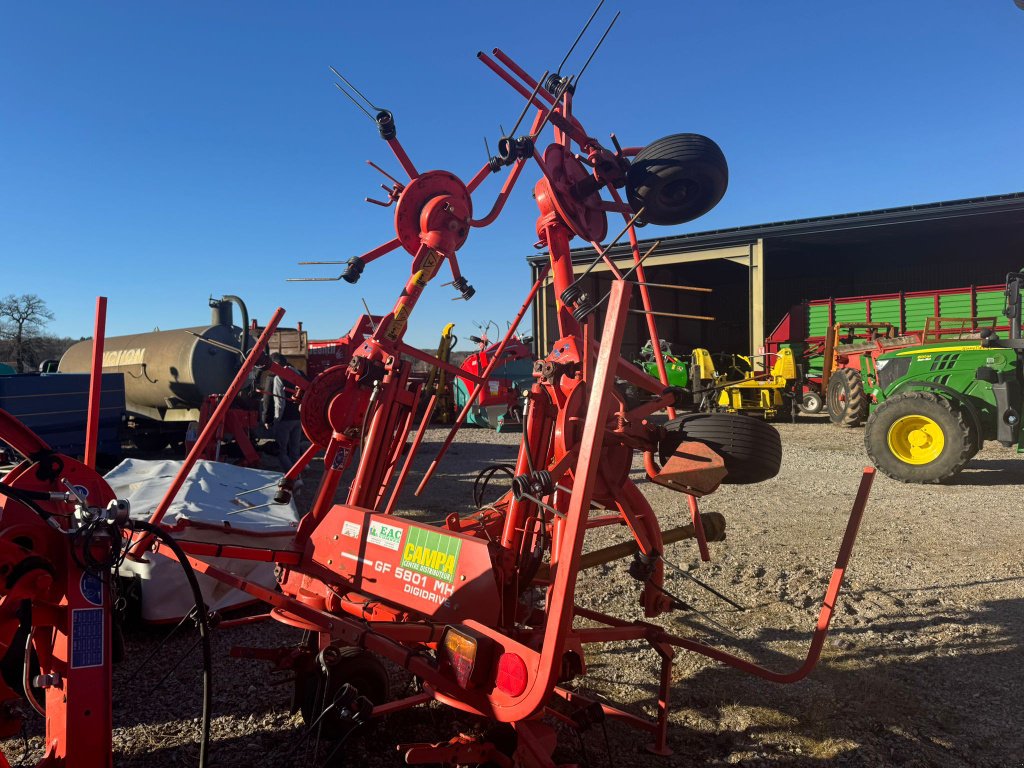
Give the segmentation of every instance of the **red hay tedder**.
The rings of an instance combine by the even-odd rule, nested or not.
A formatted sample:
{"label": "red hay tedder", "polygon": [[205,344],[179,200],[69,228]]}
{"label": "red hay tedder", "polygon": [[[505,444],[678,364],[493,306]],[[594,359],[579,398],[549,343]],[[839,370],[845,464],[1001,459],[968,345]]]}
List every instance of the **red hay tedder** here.
{"label": "red hay tedder", "polygon": [[[396,251],[411,255],[411,272],[395,305],[343,366],[331,367],[299,385],[303,430],[313,445],[280,483],[283,497],[315,454],[324,453],[324,474],[315,500],[287,550],[269,550],[174,540],[161,526],[162,517],[279,323],[284,310],[275,313],[149,523],[133,522],[86,455],[84,463],[56,454],[17,421],[0,411],[0,437],[24,458],[0,486],[0,644],[18,664],[0,685],[1,734],[15,734],[21,726],[10,705],[24,698],[46,718],[46,753],[39,766],[111,766],[111,572],[125,556],[178,558],[198,595],[194,573],[203,573],[267,603],[273,618],[306,631],[310,642],[281,649],[236,649],[236,655],[261,657],[297,673],[297,700],[306,722],[339,739],[362,722],[434,700],[503,725],[507,738],[468,738],[402,746],[406,762],[552,767],[557,728],[578,726],[580,713],[617,719],[651,735],[650,750],[666,755],[672,662],[678,649],[696,652],[772,681],[793,682],[810,673],[822,648],[873,477],[866,469],[806,659],[791,672],[774,672],[650,622],[674,606],[662,586],[665,546],[694,538],[705,561],[709,542],[724,538],[723,516],[699,513],[697,499],[730,482],[757,482],[776,475],[782,457],[779,436],[769,425],[742,415],[700,414],[675,420],[673,408],[686,394],[668,387],[642,264],[634,224],[680,224],[710,211],[726,191],[727,167],[718,145],[703,136],[677,133],[642,147],[603,147],[573,111],[580,74],[532,76],[498,49],[478,58],[526,101],[521,119],[533,113],[528,133],[501,137],[497,154],[467,181],[447,170],[420,171],[402,147],[391,112],[371,106],[378,129],[408,178],[389,177],[396,236],[347,264],[341,278],[353,283],[374,261]],[[429,362],[485,388],[491,368],[472,376],[403,342],[411,313],[426,286],[445,268],[462,298],[474,294],[456,259],[473,229],[494,223],[527,164],[538,169],[536,233],[550,253],[560,337],[536,367],[524,410],[523,434],[510,486],[499,500],[470,515],[449,514],[441,526],[393,515],[435,403],[431,402],[410,441],[419,394],[402,355]],[[662,657],[657,718],[652,722],[574,692],[571,680],[585,673],[588,644],[640,640]],[[581,569],[631,556],[630,573],[641,583],[643,620],[610,616],[577,606],[574,593]],[[634,285],[638,287],[662,381],[650,377],[618,355]],[[691,516],[689,524],[668,530],[628,474],[638,451],[651,481],[679,492]],[[568,246],[574,236],[592,245],[616,279],[607,297],[587,296],[576,281]],[[267,590],[209,564],[217,555],[277,563],[280,591]],[[608,215],[623,217],[635,264],[623,272],[607,256]],[[210,710],[209,631],[205,608],[197,596],[196,612],[208,669],[200,763],[207,761]],[[390,701],[383,658],[422,681],[417,694]],[[588,530],[623,524],[632,536],[626,544],[583,553]],[[473,193],[490,174],[504,172],[506,180],[491,208],[481,215]],[[630,411],[613,387],[616,376],[658,396]],[[416,491],[422,493],[473,402],[471,397]],[[498,361],[547,274],[531,290],[492,360]],[[355,470],[344,504],[333,502],[343,473],[352,464]],[[665,408],[673,419],[659,427],[647,418]],[[39,673],[29,680],[30,656],[38,659]]]}

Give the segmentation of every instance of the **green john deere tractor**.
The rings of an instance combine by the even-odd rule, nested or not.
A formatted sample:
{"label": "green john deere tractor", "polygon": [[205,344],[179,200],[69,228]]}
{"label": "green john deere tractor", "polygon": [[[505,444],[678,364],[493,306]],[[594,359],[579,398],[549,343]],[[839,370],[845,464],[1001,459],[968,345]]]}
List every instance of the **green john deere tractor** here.
{"label": "green john deere tractor", "polygon": [[1009,338],[1002,339],[990,329],[983,330],[976,338],[918,345],[884,353],[874,360],[875,372],[871,412],[865,428],[865,447],[874,464],[884,473],[902,482],[935,483],[954,477],[981,448],[984,441],[993,439],[1024,453],[1024,440],[1021,429],[1024,342],[1021,335],[1021,290],[1024,285],[1024,273],[1012,273],[1007,277],[1005,314],[1009,321]]}

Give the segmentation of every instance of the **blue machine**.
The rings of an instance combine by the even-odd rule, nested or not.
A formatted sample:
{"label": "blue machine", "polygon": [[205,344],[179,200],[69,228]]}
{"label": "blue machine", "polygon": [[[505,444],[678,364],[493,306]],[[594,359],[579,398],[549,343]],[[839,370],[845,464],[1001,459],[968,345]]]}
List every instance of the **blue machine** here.
{"label": "blue machine", "polygon": [[[78,457],[84,454],[89,392],[89,374],[54,373],[50,374],[29,373],[0,376],[0,408],[12,414],[35,432],[56,451]],[[121,455],[121,431],[125,410],[124,376],[118,372],[102,375],[102,392],[100,406],[98,452],[116,456]]]}

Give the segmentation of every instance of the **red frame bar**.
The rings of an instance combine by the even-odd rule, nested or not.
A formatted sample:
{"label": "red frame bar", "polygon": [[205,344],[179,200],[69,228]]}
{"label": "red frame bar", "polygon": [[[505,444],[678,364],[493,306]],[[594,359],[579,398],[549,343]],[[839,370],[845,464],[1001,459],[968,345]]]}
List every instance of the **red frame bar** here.
{"label": "red frame bar", "polygon": [[[247,356],[227,391],[217,406],[209,422],[203,430],[149,521],[153,525],[159,525],[197,460],[203,455],[210,440],[220,427],[228,411],[247,380],[250,373],[266,348],[285,312],[283,308],[278,307],[253,348]],[[154,537],[146,534],[131,550],[130,554],[136,557],[151,545]]]}
{"label": "red frame bar", "polygon": [[[464,422],[473,404],[484,387],[479,382],[474,388],[437,455],[432,462],[416,490],[415,495],[419,496],[433,475],[440,461],[446,453],[459,429]],[[548,266],[541,271],[539,278],[534,284],[505,336],[499,345],[481,377],[485,382],[489,377],[491,372],[498,363],[504,350],[533,301],[537,293],[547,276]]]}
{"label": "red frame bar", "polygon": [[107,302],[107,298],[102,296],[96,298],[96,304],[92,361],[90,380],[89,398],[84,456],[84,463],[89,467],[95,469],[98,445],[100,412],[101,408],[103,355],[105,339],[105,326]]}

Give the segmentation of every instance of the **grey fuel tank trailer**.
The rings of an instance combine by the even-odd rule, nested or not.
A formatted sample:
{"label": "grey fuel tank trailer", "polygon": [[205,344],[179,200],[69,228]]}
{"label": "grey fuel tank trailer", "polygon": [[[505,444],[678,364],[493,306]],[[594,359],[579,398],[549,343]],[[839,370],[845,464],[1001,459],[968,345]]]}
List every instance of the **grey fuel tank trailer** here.
{"label": "grey fuel tank trailer", "polygon": [[[199,410],[205,397],[222,394],[228,389],[241,364],[239,355],[203,341],[208,340],[245,352],[250,345],[247,311],[243,302],[233,295],[211,300],[211,324],[204,326],[109,337],[105,339],[103,355],[103,372],[124,374],[126,407],[129,414],[128,435],[140,448],[157,449],[184,436],[188,423],[199,419]],[[69,348],[60,360],[59,371],[77,373],[91,370],[93,340],[85,340]],[[242,327],[233,325],[232,301],[240,306]]]}

